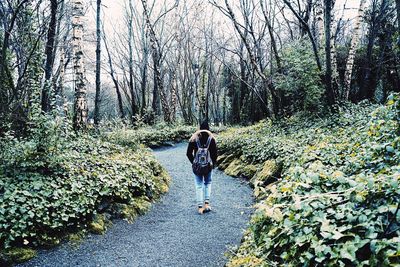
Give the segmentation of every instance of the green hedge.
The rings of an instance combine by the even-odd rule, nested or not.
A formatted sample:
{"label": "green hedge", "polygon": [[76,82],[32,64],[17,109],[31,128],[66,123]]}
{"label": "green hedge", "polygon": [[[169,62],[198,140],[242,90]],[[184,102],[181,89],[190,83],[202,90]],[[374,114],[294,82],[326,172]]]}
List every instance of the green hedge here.
{"label": "green hedge", "polygon": [[[238,164],[245,166],[254,165],[257,171],[251,175],[257,199],[257,209],[251,220],[251,224],[238,251],[232,256],[229,266],[274,266],[279,265],[298,266],[387,266],[400,263],[400,213],[399,209],[400,193],[399,181],[400,177],[400,103],[399,96],[391,95],[385,107],[374,107],[374,112],[369,105],[350,106],[337,114],[321,119],[307,119],[295,117],[279,123],[264,122],[255,126],[230,131],[219,136],[219,145],[223,154],[220,164],[229,171],[235,159],[240,159]],[[276,176],[279,182],[265,183],[259,181],[271,161],[276,163],[280,162],[283,167]]]}

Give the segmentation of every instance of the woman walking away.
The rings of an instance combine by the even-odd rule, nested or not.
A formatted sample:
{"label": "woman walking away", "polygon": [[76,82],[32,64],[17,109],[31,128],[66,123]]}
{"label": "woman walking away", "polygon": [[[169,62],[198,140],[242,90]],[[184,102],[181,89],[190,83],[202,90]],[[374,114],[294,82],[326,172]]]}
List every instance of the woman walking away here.
{"label": "woman walking away", "polygon": [[209,126],[207,121],[203,121],[200,126],[200,130],[195,132],[190,139],[187,151],[187,156],[192,164],[193,173],[195,174],[195,185],[196,199],[198,207],[198,213],[202,214],[205,212],[211,211],[210,202],[212,175],[212,170],[216,163],[217,157],[217,148],[215,139],[213,135],[210,131]]}

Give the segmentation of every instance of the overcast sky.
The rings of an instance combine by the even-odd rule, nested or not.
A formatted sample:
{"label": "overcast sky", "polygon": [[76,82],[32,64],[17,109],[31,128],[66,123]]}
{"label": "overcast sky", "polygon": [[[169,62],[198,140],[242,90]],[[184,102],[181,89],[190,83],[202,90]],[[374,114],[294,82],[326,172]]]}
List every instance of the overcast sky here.
{"label": "overcast sky", "polygon": [[[119,28],[123,22],[125,2],[128,0],[102,0],[104,18],[104,22],[107,33]],[[350,19],[355,17],[357,13],[357,9],[360,2],[360,0],[336,0],[335,9],[337,16],[341,16],[343,9],[345,3],[346,5],[346,10],[344,10],[344,17]],[[90,12],[88,18],[88,23],[90,27],[94,27],[95,23],[95,5],[96,1],[92,1],[92,8],[90,8]],[[203,2],[203,5],[208,9],[212,8],[209,4],[207,0],[194,0],[195,1],[200,3]],[[156,2],[155,6],[161,6],[164,2],[164,0],[155,0]],[[226,20],[220,12],[215,12],[215,15],[220,17],[221,20]],[[168,0],[166,1],[172,4],[176,0]],[[181,2],[184,1],[188,2],[193,0],[180,0]],[[140,0],[136,0],[136,4],[140,4]],[[223,5],[223,0],[218,1]],[[231,0],[231,4],[232,3],[236,2]],[[151,3],[153,1],[148,1]]]}

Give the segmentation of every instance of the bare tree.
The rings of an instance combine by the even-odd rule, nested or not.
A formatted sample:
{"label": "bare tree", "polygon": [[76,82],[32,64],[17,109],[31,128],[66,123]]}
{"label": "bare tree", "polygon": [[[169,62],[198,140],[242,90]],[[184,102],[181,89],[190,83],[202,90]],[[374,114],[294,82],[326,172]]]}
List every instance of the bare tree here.
{"label": "bare tree", "polygon": [[98,125],[100,121],[100,109],[101,101],[100,97],[101,91],[101,0],[97,0],[96,11],[96,89],[95,98],[94,119],[94,125]]}

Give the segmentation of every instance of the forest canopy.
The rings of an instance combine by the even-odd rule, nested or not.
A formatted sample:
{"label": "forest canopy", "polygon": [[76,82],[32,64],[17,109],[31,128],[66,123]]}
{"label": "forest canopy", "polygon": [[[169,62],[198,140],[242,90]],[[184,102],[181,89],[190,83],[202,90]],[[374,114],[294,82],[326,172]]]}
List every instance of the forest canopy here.
{"label": "forest canopy", "polygon": [[364,100],[383,103],[391,91],[399,91],[399,67],[400,39],[398,18],[400,7],[399,0],[366,0],[356,1],[312,0],[292,1],[288,0],[192,1],[150,1],[126,0],[118,4],[113,1],[43,0],[10,0],[0,3],[0,53],[1,133],[11,130],[23,135],[35,115],[46,114],[71,118],[77,128],[84,127],[88,120],[98,124],[102,121],[119,118],[133,125],[144,122],[152,124],[157,121],[193,123],[205,118],[217,124],[246,124],[266,118],[277,118],[293,114],[298,111],[323,112],[347,101],[358,102]]}

